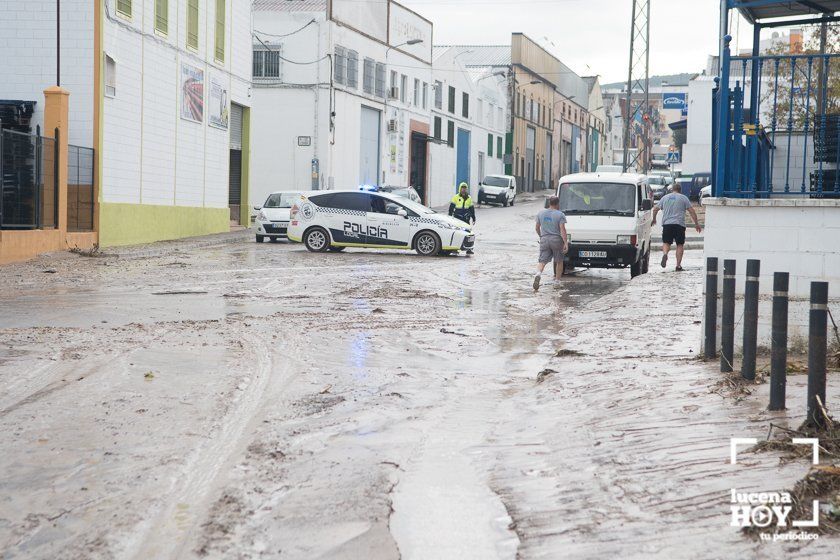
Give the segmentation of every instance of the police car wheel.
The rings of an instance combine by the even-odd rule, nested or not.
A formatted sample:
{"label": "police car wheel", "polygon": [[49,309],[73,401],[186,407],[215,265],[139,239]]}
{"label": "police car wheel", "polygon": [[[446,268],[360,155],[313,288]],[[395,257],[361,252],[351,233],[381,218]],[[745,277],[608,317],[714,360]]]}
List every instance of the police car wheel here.
{"label": "police car wheel", "polygon": [[322,228],[318,227],[314,227],[307,231],[304,236],[304,243],[307,249],[312,252],[324,252],[328,250],[330,241],[328,233]]}
{"label": "police car wheel", "polygon": [[441,247],[441,243],[437,235],[431,232],[421,232],[415,240],[415,249],[418,254],[422,256],[433,256],[439,254]]}

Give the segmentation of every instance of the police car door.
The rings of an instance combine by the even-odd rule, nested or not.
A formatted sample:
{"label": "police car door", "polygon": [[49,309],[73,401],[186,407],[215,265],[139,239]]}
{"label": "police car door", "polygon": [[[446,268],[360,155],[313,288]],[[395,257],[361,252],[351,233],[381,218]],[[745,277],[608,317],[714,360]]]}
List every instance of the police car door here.
{"label": "police car door", "polygon": [[327,212],[328,227],[334,243],[341,245],[363,245],[368,242],[367,233],[367,212],[370,208],[370,195],[362,192],[336,192],[328,195],[330,208]]}
{"label": "police car door", "polygon": [[[411,212],[395,202],[387,198],[372,193],[371,198],[371,210],[367,215],[367,221],[368,227],[367,231],[369,244],[394,248],[408,248],[411,235],[409,216]],[[400,210],[405,212],[404,216],[399,214]]]}

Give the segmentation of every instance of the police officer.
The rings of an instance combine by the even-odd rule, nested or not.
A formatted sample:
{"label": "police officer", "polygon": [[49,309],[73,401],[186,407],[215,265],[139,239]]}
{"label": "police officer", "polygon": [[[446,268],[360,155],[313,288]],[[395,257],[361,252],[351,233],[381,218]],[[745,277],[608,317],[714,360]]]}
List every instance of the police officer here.
{"label": "police officer", "polygon": [[[469,194],[469,188],[466,182],[462,182],[459,186],[459,192],[451,200],[448,214],[460,220],[469,224],[476,224],[475,209],[472,199]],[[468,254],[473,254],[473,250],[469,249],[465,252]]]}

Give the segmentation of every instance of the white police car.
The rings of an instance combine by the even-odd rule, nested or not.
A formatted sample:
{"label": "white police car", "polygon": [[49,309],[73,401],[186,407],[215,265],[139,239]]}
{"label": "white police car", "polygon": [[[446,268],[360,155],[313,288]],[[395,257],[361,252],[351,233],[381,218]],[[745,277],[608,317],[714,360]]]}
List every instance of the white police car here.
{"label": "white police car", "polygon": [[418,254],[426,256],[452,253],[473,248],[475,238],[468,224],[401,197],[381,192],[357,191],[322,191],[302,194],[291,210],[288,238],[292,241],[302,242],[311,252],[340,251],[347,247],[385,248],[392,249],[414,249]]}

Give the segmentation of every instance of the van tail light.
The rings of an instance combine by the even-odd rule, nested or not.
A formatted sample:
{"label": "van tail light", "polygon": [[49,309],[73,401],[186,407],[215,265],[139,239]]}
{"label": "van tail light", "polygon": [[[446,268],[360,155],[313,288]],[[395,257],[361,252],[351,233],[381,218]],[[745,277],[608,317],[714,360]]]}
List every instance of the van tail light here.
{"label": "van tail light", "polygon": [[631,235],[630,240],[632,246],[636,246],[637,244],[637,236],[635,235]]}
{"label": "van tail light", "polygon": [[291,220],[295,220],[298,213],[299,212],[299,208],[297,204],[293,204],[293,205],[290,211],[290,218]]}

